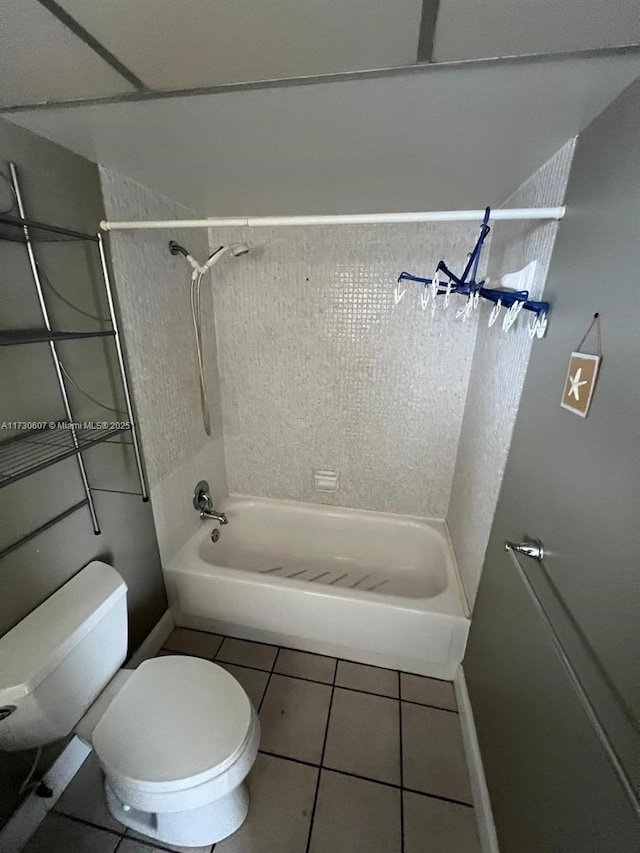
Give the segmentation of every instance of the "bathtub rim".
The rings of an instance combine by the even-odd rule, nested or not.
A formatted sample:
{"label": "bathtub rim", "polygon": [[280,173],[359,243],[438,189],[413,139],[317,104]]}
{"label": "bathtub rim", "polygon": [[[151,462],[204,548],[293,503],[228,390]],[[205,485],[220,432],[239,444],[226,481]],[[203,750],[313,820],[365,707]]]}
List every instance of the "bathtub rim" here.
{"label": "bathtub rim", "polygon": [[448,584],[444,591],[432,597],[409,597],[322,585],[313,586],[307,581],[268,575],[236,568],[223,566],[206,561],[200,554],[200,546],[215,527],[220,528],[217,522],[207,521],[170,557],[163,569],[169,572],[194,571],[199,566],[213,570],[224,577],[237,578],[239,582],[249,582],[262,586],[284,586],[300,590],[306,594],[378,602],[382,600],[398,609],[418,611],[470,619],[471,614],[458,566],[446,519],[431,518],[341,506],[271,498],[233,493],[224,498],[219,505],[222,511],[248,504],[299,507],[324,514],[364,516],[368,518],[376,517],[430,527],[442,539]]}

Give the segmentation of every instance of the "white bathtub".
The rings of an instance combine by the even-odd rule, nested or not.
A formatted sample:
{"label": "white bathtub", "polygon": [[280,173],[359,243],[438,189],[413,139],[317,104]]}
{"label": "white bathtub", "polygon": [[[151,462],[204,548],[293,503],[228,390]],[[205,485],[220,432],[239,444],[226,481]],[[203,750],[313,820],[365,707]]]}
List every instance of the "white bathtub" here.
{"label": "white bathtub", "polygon": [[[230,521],[225,527],[209,521],[163,568],[174,619],[179,625],[298,648],[347,659],[452,680],[464,653],[469,624],[468,614],[444,522],[349,509],[256,498],[230,497],[220,506]],[[211,542],[212,530],[220,530],[219,541]]]}

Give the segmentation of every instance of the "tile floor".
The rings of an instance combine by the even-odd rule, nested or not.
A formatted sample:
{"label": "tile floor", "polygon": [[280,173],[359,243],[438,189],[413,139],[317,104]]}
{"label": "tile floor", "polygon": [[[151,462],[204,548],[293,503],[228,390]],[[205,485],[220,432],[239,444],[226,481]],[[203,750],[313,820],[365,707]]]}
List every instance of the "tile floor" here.
{"label": "tile floor", "polygon": [[[453,687],[449,683],[293,650],[183,629],[175,629],[160,654],[182,653],[214,660],[237,678],[259,711],[262,733],[260,754],[248,779],[251,801],[249,816],[237,833],[214,846],[218,853],[480,853]],[[104,805],[99,766],[91,754],[25,849],[25,853],[145,853],[186,849],[160,845],[125,828],[112,818]]]}

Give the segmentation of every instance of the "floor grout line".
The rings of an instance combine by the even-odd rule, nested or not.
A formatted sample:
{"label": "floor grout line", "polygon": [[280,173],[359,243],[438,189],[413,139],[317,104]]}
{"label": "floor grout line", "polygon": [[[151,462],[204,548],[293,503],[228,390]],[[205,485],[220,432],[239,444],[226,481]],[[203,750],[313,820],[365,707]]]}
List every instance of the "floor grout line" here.
{"label": "floor grout line", "polygon": [[315,794],[312,809],[306,848],[306,853],[309,853],[314,823],[320,784],[325,753],[332,710],[333,699],[335,692],[335,683],[337,675],[338,663],[336,659],[336,665],[334,671],[333,680],[331,686],[331,692],[321,754],[317,777]]}
{"label": "floor grout line", "polygon": [[54,814],[60,817],[62,817],[76,823],[80,823],[105,832],[120,838],[124,837],[126,831],[126,827],[123,828],[122,832],[104,826],[84,818],[82,818],[62,812],[55,808],[51,808],[48,814]]}
{"label": "floor grout line", "polygon": [[[217,658],[201,658],[220,664],[226,664],[266,674],[272,673],[276,675],[303,681],[331,686],[332,682],[320,680],[282,672],[275,671],[275,668],[271,670],[263,669],[259,667],[227,661]],[[398,700],[398,696],[389,696],[386,694],[351,687],[335,683],[336,688],[394,700]],[[424,702],[418,702],[413,700],[401,699],[407,704],[416,705],[422,707],[426,707],[451,713],[458,714],[457,710],[452,709]],[[182,652],[177,652],[163,647],[160,651],[171,651],[175,654],[186,654]],[[330,658],[336,662],[336,668],[341,659],[335,658]],[[321,658],[326,656],[317,655]],[[278,647],[280,651],[283,647]],[[291,649],[286,650],[296,651]]]}
{"label": "floor grout line", "polygon": [[411,705],[422,707],[426,707],[458,715],[458,711],[448,708],[427,703],[422,702],[418,702],[410,700],[403,699],[401,700],[404,704]]}
{"label": "floor grout line", "polygon": [[320,765],[307,761],[261,749],[260,748],[259,753],[275,758],[303,765],[314,769],[325,770],[341,775],[385,786],[396,790],[400,790],[426,797],[451,803],[465,807],[473,808],[473,804],[453,798],[444,796],[415,789],[394,783],[381,780],[342,770],[326,765]]}
{"label": "floor grout line", "polygon": [[[316,787],[316,796],[321,771],[325,770],[348,777],[385,786],[396,790],[403,791],[436,800],[447,802],[467,808],[474,808],[473,804],[448,797],[415,789],[341,770],[268,751],[260,749],[259,753],[281,760],[309,767],[318,771],[318,781]],[[137,839],[126,835],[126,827],[123,833],[82,818],[52,809],[52,813],[76,823],[82,824],[120,838],[119,845],[125,837],[150,847],[160,848],[164,851],[169,849],[163,847],[161,841],[152,839]],[[310,835],[312,830],[313,815],[310,827]]]}
{"label": "floor grout line", "polygon": [[[402,702],[401,674],[398,670],[398,698],[399,730],[400,771],[400,781],[402,786],[404,786],[403,759]],[[401,853],[404,853],[405,842],[404,841],[404,804],[403,789],[400,792],[400,821],[401,843]]]}
{"label": "floor grout line", "polygon": [[[458,711],[428,703],[402,699],[402,671],[383,668],[351,661],[345,662],[396,673],[398,681],[398,697],[337,684],[339,664],[343,659],[297,649],[238,638],[216,635],[222,639],[213,658],[197,655],[202,659],[265,674],[267,678],[258,708],[259,712],[265,700],[273,675],[322,685],[331,688],[330,700],[326,720],[321,753],[319,764],[260,749],[260,753],[280,760],[292,762],[312,768],[317,772],[317,776],[305,853],[309,853],[317,810],[320,782],[324,771],[398,790],[400,794],[400,819],[401,853],[405,851],[405,835],[404,792],[473,809],[473,804],[442,795],[405,787],[404,782],[403,766],[402,713],[403,704],[425,707],[456,714]],[[391,783],[324,765],[333,705],[336,689],[389,699],[398,703],[399,721],[400,784]],[[292,651],[316,656],[334,662],[334,670],[331,682],[275,671],[281,651]],[[276,649],[270,669],[268,669],[217,659],[227,638]],[[59,817],[106,833],[117,839],[114,853],[121,850],[126,839],[152,850],[171,853],[171,849],[157,839],[135,838],[127,834],[127,826],[120,830],[106,827],[87,819],[63,812],[56,807],[50,811]],[[162,646],[162,651],[178,655],[189,654]],[[209,632],[192,629],[182,629],[210,636]],[[206,847],[207,853],[213,853],[216,846]],[[417,676],[438,682],[442,679],[431,679],[427,676]]]}
{"label": "floor grout line", "polygon": [[[171,848],[166,847],[163,842],[157,839],[148,838],[138,838],[127,834],[128,829],[134,829],[129,827],[124,827],[122,832],[103,826],[87,819],[61,812],[54,808],[50,810],[49,814],[54,814],[60,817],[70,820],[71,822],[81,824],[117,837],[119,842],[112,853],[117,853],[121,845],[125,840],[129,840],[135,843],[143,845],[153,850],[160,850],[164,853],[172,853]],[[208,846],[204,845],[205,849]]]}
{"label": "floor grout line", "polygon": [[[172,848],[166,847],[164,842],[148,837],[135,837],[125,834],[120,839],[116,848],[112,853],[118,853],[119,848],[125,840],[128,840],[135,844],[139,844],[149,848],[151,851],[161,851],[161,853],[173,853]],[[201,848],[209,853],[213,853],[215,845],[202,845]]]}
{"label": "floor grout line", "polygon": [[271,671],[269,672],[267,681],[265,685],[264,691],[258,707],[257,711],[258,715],[260,711],[266,697],[272,677],[274,668],[276,664],[280,651],[280,647],[277,647],[277,651],[273,661]]}
{"label": "floor grout line", "polygon": [[[388,672],[405,671],[390,668],[377,666],[373,664],[368,664],[343,658],[336,657],[293,647],[281,646],[274,645],[276,644],[225,635],[221,635],[214,632],[209,632],[198,629],[184,628],[177,626],[182,630],[204,634],[208,636],[221,636],[223,643],[225,639],[236,639],[245,642],[290,651],[306,654],[346,663],[351,663],[359,666],[382,670]],[[453,683],[444,679],[421,675],[416,673],[410,673],[406,672],[405,674],[441,683]]]}

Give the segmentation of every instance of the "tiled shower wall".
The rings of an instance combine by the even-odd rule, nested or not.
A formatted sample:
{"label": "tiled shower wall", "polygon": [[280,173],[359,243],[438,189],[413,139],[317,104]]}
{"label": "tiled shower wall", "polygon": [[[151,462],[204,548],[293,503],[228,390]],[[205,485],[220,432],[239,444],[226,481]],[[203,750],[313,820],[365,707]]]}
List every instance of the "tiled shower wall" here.
{"label": "tiled shower wall", "polygon": [[[213,436],[208,440],[201,425],[188,291],[189,268],[166,250],[169,239],[186,240],[192,253],[204,257],[209,251],[203,231],[111,233],[110,241],[135,396],[140,418],[161,554],[165,560],[200,526],[190,501],[192,487],[202,476],[209,478],[215,500],[229,492],[447,518],[469,601],[474,601],[531,347],[523,316],[509,336],[485,327],[490,306],[482,306],[478,338],[475,323],[461,324],[452,310],[433,319],[420,309],[419,286],[410,284],[398,306],[394,302],[394,282],[401,269],[429,275],[441,257],[460,270],[478,232],[475,223],[427,225],[226,229],[209,233],[211,247],[241,239],[251,246],[250,255],[223,259],[202,291]],[[558,225],[504,222],[492,230],[488,273],[493,283],[535,259],[538,264],[533,294],[541,296]],[[100,170],[108,218],[155,219],[190,217],[193,212],[116,173]],[[563,200],[573,151],[573,141],[556,154],[504,204],[519,207],[557,205]],[[315,491],[312,469],[334,469],[341,477],[337,493]]]}
{"label": "tiled shower wall", "polygon": [[[211,231],[211,245],[242,239],[252,247],[249,256],[223,260],[214,272],[214,300],[224,423],[226,466],[230,492],[444,518],[448,506],[476,331],[474,323],[463,324],[449,313],[432,321],[420,307],[420,286],[411,284],[398,306],[394,305],[394,283],[401,269],[429,276],[442,257],[455,269],[461,269],[478,233],[476,224],[291,227]],[[339,471],[341,488],[335,493],[317,492],[313,486],[313,468]]]}
{"label": "tiled shower wall", "polygon": [[[204,258],[209,254],[206,231],[175,232],[160,231],[111,232],[108,238],[134,396],[139,419],[159,546],[163,562],[198,528],[200,521],[191,504],[194,483],[203,478],[208,479],[215,499],[226,494],[221,411],[211,288],[202,288],[202,307],[208,386],[211,409],[212,437],[207,437],[201,421],[196,359],[190,308],[189,285],[191,270],[183,257],[170,255],[168,240],[184,242],[195,257]],[[152,220],[192,218],[195,213],[148,188],[101,166],[101,181],[107,219]]]}
{"label": "tiled shower wall", "polygon": [[[491,307],[487,303],[482,305],[447,519],[454,548],[469,602],[474,602],[478,586],[532,346],[544,345],[543,341],[532,343],[527,331],[529,316],[523,311],[509,334],[502,333],[499,322],[489,330],[487,322]],[[493,228],[487,274],[491,279],[491,286],[498,286],[501,276],[521,269],[533,260],[537,260],[536,277],[531,291],[534,299],[541,300],[557,231],[558,223],[502,222]],[[554,206],[563,204],[575,143],[573,139],[561,149],[513,194],[502,206],[517,208]]]}

